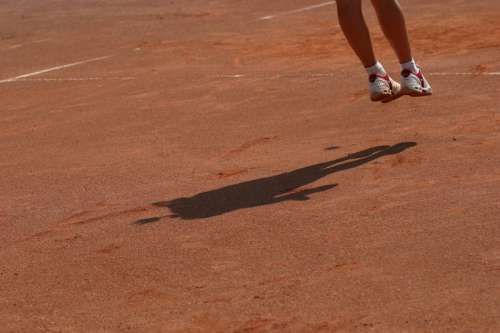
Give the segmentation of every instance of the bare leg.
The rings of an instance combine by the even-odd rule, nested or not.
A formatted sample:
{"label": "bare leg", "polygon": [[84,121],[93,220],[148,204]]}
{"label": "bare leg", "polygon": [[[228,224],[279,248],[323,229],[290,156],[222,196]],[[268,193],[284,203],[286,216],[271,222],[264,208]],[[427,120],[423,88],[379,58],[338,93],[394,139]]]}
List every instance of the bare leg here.
{"label": "bare leg", "polygon": [[366,68],[374,65],[376,61],[368,28],[364,19],[362,11],[362,5],[361,0],[337,0],[337,4],[339,21],[341,27],[350,45]]}
{"label": "bare leg", "polygon": [[405,20],[400,6],[398,0],[371,0],[377,14],[380,24],[385,35],[391,44],[398,57],[400,63],[405,63],[412,60],[412,54],[408,38]]}

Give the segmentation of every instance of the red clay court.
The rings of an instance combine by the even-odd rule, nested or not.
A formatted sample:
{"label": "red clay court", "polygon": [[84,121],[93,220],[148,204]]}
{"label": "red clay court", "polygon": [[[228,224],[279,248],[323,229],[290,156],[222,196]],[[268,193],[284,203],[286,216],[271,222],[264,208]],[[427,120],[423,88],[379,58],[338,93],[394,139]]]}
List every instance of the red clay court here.
{"label": "red clay court", "polygon": [[[0,202],[0,332],[500,332],[500,20],[499,0],[403,0],[414,50],[436,92],[430,98],[402,98],[386,105],[370,103],[366,89],[366,76],[338,27],[334,1],[292,0],[203,0],[177,1],[146,0],[8,0],[0,2]],[[398,63],[377,25],[372,36],[380,58],[396,76]],[[371,26],[377,23],[368,1],[366,11]]]}

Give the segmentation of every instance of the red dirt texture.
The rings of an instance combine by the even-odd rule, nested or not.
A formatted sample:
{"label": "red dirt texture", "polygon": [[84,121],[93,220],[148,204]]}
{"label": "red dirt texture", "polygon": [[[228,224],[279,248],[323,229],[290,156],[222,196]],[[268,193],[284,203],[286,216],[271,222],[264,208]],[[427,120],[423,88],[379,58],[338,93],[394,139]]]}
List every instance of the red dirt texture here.
{"label": "red dirt texture", "polygon": [[[434,87],[434,96],[423,98],[404,97],[387,104],[370,103],[365,74],[339,29],[334,4],[298,11],[322,2],[309,0],[192,0],[188,1],[142,0],[3,0],[0,9],[0,332],[500,332],[500,19],[500,0],[402,0],[415,55]],[[397,59],[382,34],[367,0],[366,14],[378,56],[397,78]]]}

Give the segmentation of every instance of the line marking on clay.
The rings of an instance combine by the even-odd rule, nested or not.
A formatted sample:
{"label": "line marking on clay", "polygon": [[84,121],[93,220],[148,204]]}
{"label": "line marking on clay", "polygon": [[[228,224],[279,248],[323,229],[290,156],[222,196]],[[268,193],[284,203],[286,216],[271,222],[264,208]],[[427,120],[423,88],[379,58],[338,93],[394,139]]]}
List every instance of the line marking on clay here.
{"label": "line marking on clay", "polygon": [[430,76],[499,76],[500,72],[451,72],[436,72],[432,73],[429,73]]}
{"label": "line marking on clay", "polygon": [[[336,77],[340,76],[333,73],[289,73],[267,74],[258,73],[256,74],[225,74],[215,76],[218,78],[248,78],[269,79],[292,78],[313,78],[332,77]],[[432,76],[500,76],[500,72],[432,72],[425,75]]]}
{"label": "line marking on clay", "polygon": [[269,20],[273,19],[277,17],[289,15],[303,12],[312,10],[323,7],[332,5],[336,3],[335,1],[329,1],[327,2],[321,3],[301,8],[283,12],[278,13],[271,15],[269,15],[258,18],[258,20]]}
{"label": "line marking on clay", "polygon": [[32,78],[20,79],[13,81],[7,81],[2,83],[13,83],[34,82],[60,82],[83,81],[99,81],[114,80],[125,81],[137,79],[134,77],[62,77],[60,78]]}
{"label": "line marking on clay", "polygon": [[37,40],[30,42],[23,43],[11,45],[11,46],[4,48],[4,50],[12,50],[16,49],[29,45],[34,44],[38,44],[52,40],[47,38],[48,39],[43,39]]}
{"label": "line marking on clay", "polygon": [[243,74],[228,74],[226,75],[220,75],[217,77],[222,78],[241,78],[246,76]]}
{"label": "line marking on clay", "polygon": [[112,56],[102,56],[104,57],[99,57],[82,61],[77,62],[58,66],[45,69],[30,73],[21,75],[15,77],[2,80],[0,80],[0,84],[3,83],[14,82],[19,80],[47,73],[64,69],[81,65],[89,63],[107,59],[111,57]]}

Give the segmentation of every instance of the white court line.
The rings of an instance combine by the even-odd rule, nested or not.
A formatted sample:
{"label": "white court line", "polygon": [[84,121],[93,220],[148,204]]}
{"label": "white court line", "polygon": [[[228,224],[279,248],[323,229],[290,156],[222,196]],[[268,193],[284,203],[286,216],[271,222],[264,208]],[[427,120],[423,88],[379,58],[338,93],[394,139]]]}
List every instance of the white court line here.
{"label": "white court line", "polygon": [[7,48],[9,50],[16,49],[21,47],[26,44],[15,44],[17,45],[13,45]]}
{"label": "white court line", "polygon": [[[333,73],[319,73],[291,74],[282,74],[265,75],[257,74],[227,74],[215,75],[214,78],[225,79],[239,79],[243,78],[272,80],[273,79],[296,78],[319,78],[334,77],[339,76]],[[135,77],[61,77],[57,78],[23,78],[3,80],[0,83],[11,83],[34,82],[58,82],[97,81],[118,80],[125,81],[138,79]],[[500,72],[436,72],[427,73],[428,76],[500,76]]]}
{"label": "white court line", "polygon": [[46,69],[41,70],[34,72],[2,80],[0,80],[0,84],[4,83],[13,82],[17,81],[18,80],[30,77],[35,76],[54,71],[61,70],[67,68],[85,64],[102,60],[110,58],[112,56],[106,56],[102,57],[99,57],[91,59],[73,63],[62,65]]}
{"label": "white court line", "polygon": [[[339,76],[333,73],[304,73],[302,74],[283,73],[279,74],[271,74],[267,75],[257,74],[225,74],[214,76],[217,78],[232,78],[234,79],[245,78],[276,79],[283,78],[320,77],[334,77]],[[432,72],[425,75],[432,76],[500,76],[500,72]]]}
{"label": "white court line", "polygon": [[216,77],[223,78],[241,78],[247,76],[244,74],[229,74],[225,75],[220,75]]}
{"label": "white court line", "polygon": [[336,3],[335,1],[329,1],[327,2],[326,2],[301,8],[284,12],[278,13],[277,13],[273,15],[264,16],[257,19],[260,20],[269,20],[275,18],[279,16],[284,16],[293,14],[307,11],[327,6],[332,5]]}
{"label": "white court line", "polygon": [[429,75],[434,76],[500,76],[500,72],[475,72],[477,73],[471,72],[458,72],[454,73],[440,72],[437,72],[433,73],[429,73]]}
{"label": "white court line", "polygon": [[52,40],[48,38],[47,39],[35,40],[35,41],[18,44],[12,45],[8,47],[3,49],[4,50],[9,51],[7,50],[12,50],[17,49],[23,47],[27,45],[38,44]]}
{"label": "white court line", "polygon": [[119,80],[124,81],[137,79],[134,77],[62,77],[60,78],[32,78],[20,79],[13,81],[4,82],[4,83],[8,83],[31,82],[58,82],[79,81],[94,81],[115,80]]}

